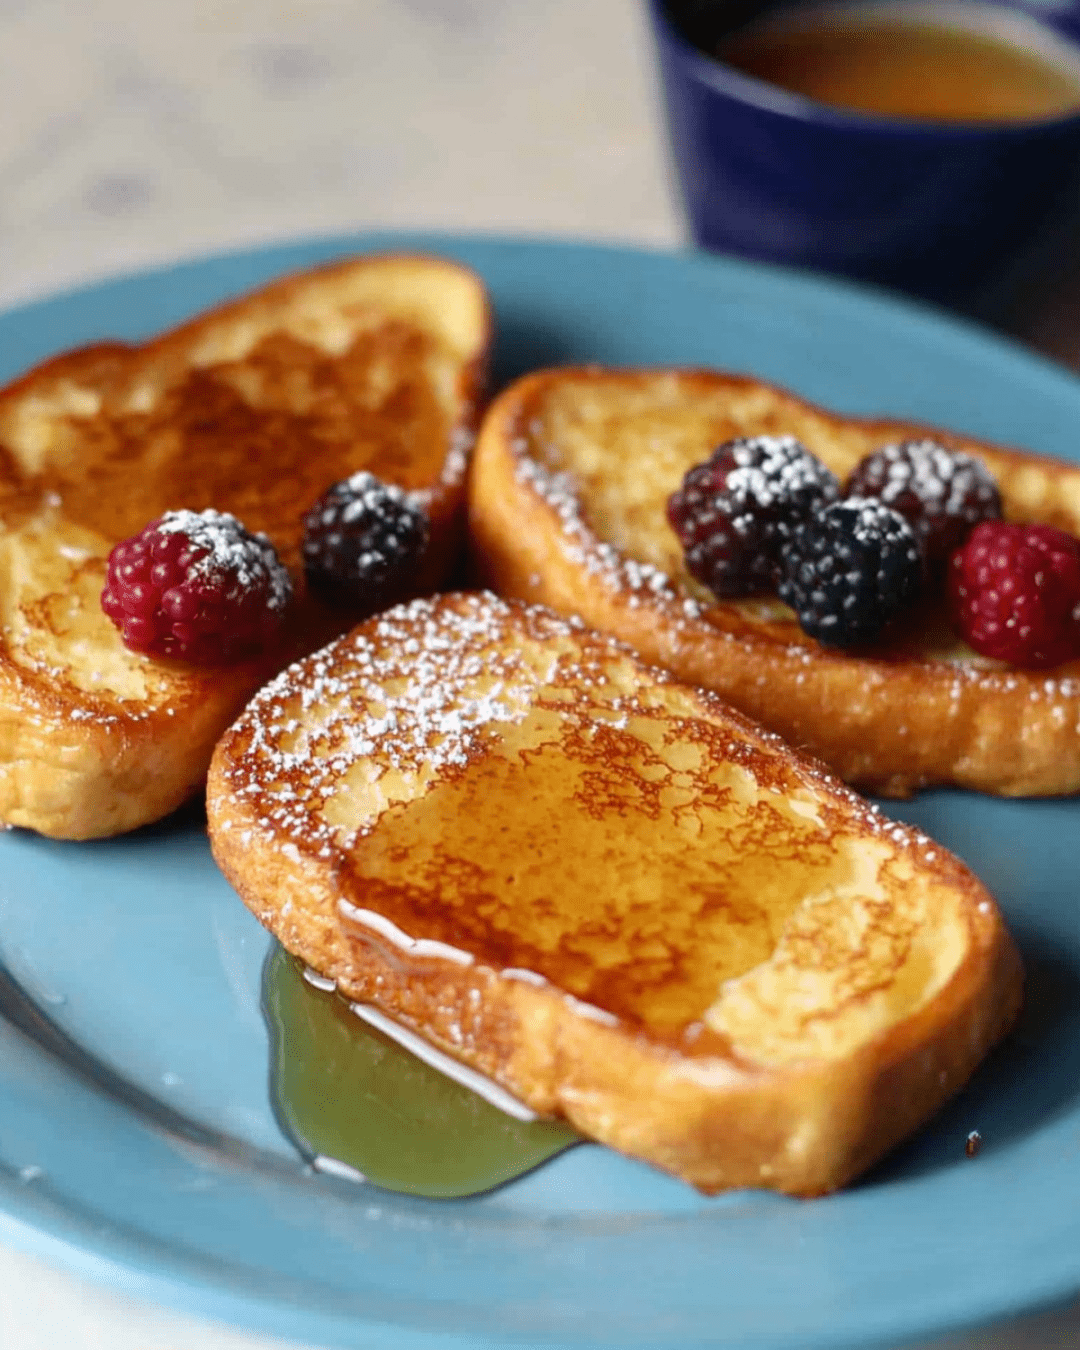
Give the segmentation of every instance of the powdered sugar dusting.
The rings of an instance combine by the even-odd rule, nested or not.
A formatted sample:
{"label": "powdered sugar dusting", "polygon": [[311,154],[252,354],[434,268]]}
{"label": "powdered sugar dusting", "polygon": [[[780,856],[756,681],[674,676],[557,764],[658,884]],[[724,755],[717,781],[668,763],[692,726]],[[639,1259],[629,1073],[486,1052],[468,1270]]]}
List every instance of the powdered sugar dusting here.
{"label": "powdered sugar dusting", "polygon": [[838,495],[838,486],[834,475],[792,435],[760,435],[740,438],[731,443],[731,454],[736,466],[726,477],[726,490],[737,500],[743,502],[752,501],[760,507],[769,508],[778,498],[786,499],[811,490],[825,500],[831,500]]}
{"label": "powdered sugar dusting", "polygon": [[624,594],[629,608],[637,608],[647,599],[668,609],[674,620],[699,617],[704,608],[695,600],[680,594],[671,578],[655,565],[630,558],[612,544],[600,540],[585,521],[572,474],[550,470],[529,455],[526,441],[520,438],[514,445],[516,474],[554,510],[559,520],[566,555],[569,561],[599,579],[610,589]]}
{"label": "powdered sugar dusting", "polygon": [[957,450],[949,450],[937,442],[925,439],[885,445],[875,453],[881,462],[881,482],[876,493],[887,505],[894,505],[912,491],[932,514],[957,515],[969,500],[984,508],[998,501],[996,484],[982,460]]}
{"label": "powdered sugar dusting", "polygon": [[224,581],[244,592],[266,587],[268,608],[276,612],[283,611],[291,599],[292,585],[287,571],[278,558],[275,550],[265,533],[250,533],[236,517],[229,513],[208,509],[198,513],[188,510],[166,512],[157,523],[156,529],[163,534],[181,533],[197,548],[206,552],[191,568],[190,574],[216,581]]}
{"label": "powdered sugar dusting", "polygon": [[[440,773],[464,765],[493,725],[523,720],[536,685],[552,675],[559,658],[557,650],[506,642],[507,604],[491,596],[458,596],[451,602],[423,598],[388,611],[370,624],[287,669],[261,690],[236,725],[249,744],[233,770],[233,787],[239,796],[257,798],[263,825],[278,835],[282,847],[295,840],[328,849],[372,828],[379,815],[333,825],[333,802],[357,766],[384,806],[388,791],[408,794]],[[580,632],[580,624],[535,611],[530,619],[537,637],[568,638]]]}
{"label": "powdered sugar dusting", "polygon": [[346,479],[345,483],[352,498],[344,508],[342,518],[347,523],[353,523],[366,513],[380,510],[383,498],[388,498],[401,505],[415,507],[413,495],[398,484],[382,481],[368,470],[359,470]]}
{"label": "powdered sugar dusting", "polygon": [[440,480],[443,484],[452,486],[462,481],[466,473],[476,438],[473,428],[467,425],[457,425],[451,431],[449,449],[443,465]]}

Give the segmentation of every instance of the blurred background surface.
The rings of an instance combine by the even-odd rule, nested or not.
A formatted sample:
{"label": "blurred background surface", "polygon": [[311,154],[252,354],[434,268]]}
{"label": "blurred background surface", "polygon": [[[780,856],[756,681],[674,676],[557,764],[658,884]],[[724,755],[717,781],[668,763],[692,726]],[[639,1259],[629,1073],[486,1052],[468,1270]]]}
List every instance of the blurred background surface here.
{"label": "blurred background surface", "polygon": [[669,245],[682,239],[654,110],[651,57],[644,15],[633,0],[336,0],[183,0],[171,5],[148,5],[129,0],[0,0],[0,300],[29,296],[93,275],[203,251],[296,235],[395,225],[582,236]]}

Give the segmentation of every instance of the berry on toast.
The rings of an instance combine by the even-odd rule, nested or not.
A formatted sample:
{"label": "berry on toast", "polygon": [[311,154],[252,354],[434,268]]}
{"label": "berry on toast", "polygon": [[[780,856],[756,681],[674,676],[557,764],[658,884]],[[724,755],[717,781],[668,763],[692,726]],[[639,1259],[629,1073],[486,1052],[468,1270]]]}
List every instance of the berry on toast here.
{"label": "berry on toast", "polygon": [[563,1116],[588,1136],[675,1174],[706,1192],[753,1185],[809,1196],[840,1187],[918,1125],[962,1084],[1016,1015],[1021,993],[1021,964],[996,906],[970,870],[912,828],[893,823],[814,763],[710,694],[645,665],[621,644],[543,609],[483,594],[445,595],[392,608],[284,671],[261,690],[216,747],[206,789],[210,842],[219,865],[259,921],[349,1000],[373,1006],[547,1116]]}
{"label": "berry on toast", "polygon": [[[526,375],[502,393],[485,417],[470,478],[470,525],[480,578],[501,594],[541,602],[620,638],[685,681],[715,690],[739,710],[821,758],[847,782],[887,795],[904,796],[931,784],[952,784],[1000,795],[1052,795],[1080,791],[1080,591],[1070,599],[1067,561],[1051,598],[1049,578],[1029,567],[1030,585],[1042,588],[1029,607],[1044,626],[1072,610],[1076,625],[1057,642],[1034,628],[1003,649],[1026,654],[1022,666],[1002,661],[964,642],[976,600],[947,575],[964,539],[1013,521],[1080,535],[1080,467],[897,421],[861,419],[832,414],[752,378],[700,371],[565,368]],[[797,467],[793,442],[835,481]],[[794,483],[812,502],[796,524]],[[979,599],[983,612],[1001,619],[1001,608]],[[959,609],[949,617],[949,589]]]}
{"label": "berry on toast", "polygon": [[[356,257],[275,281],[142,345],[105,344],[55,357],[0,392],[0,821],[72,839],[115,834],[161,818],[201,787],[216,738],[270,673],[352,624],[353,616],[319,600],[305,584],[301,553],[305,512],[334,484],[365,469],[399,489],[424,510],[424,548],[404,592],[423,593],[444,581],[462,539],[466,466],[479,417],[491,328],[488,300],[478,276],[453,262],[421,255]],[[227,516],[241,535],[221,533]]]}

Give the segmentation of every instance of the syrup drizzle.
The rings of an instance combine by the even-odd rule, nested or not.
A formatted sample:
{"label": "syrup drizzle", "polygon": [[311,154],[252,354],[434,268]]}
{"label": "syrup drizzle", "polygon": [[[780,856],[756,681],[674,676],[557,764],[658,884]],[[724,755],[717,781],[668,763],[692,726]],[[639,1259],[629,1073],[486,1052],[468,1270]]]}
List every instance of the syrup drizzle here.
{"label": "syrup drizzle", "polygon": [[516,1178],[579,1140],[575,1131],[563,1121],[537,1119],[512,1098],[496,1106],[493,1085],[483,1079],[484,1096],[466,1086],[458,1065],[452,1078],[436,1067],[436,1055],[416,1056],[401,1044],[403,1028],[392,1026],[393,1038],[370,1019],[371,1008],[355,1008],[322,977],[311,977],[300,962],[275,945],[264,969],[263,1005],[271,1042],[271,1099],[280,1127],[317,1171],[428,1198],[453,1198],[477,1194]]}

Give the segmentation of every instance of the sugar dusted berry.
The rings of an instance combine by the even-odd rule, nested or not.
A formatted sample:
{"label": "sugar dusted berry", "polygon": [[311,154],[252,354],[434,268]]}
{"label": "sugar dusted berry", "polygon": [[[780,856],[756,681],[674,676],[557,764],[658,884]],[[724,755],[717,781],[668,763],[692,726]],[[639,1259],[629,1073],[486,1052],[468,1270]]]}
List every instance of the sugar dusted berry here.
{"label": "sugar dusted berry", "polygon": [[792,436],[759,436],[733,440],[720,446],[707,461],[692,468],[667,503],[668,520],[683,546],[687,570],[720,598],[735,598],[774,590],[779,574],[780,552],[799,522],[839,495],[837,478]]}
{"label": "sugar dusted berry", "polygon": [[939,576],[953,550],[961,545],[974,527],[982,521],[1001,517],[1001,501],[997,486],[982,461],[963,452],[949,450],[934,440],[924,439],[885,445],[865,458],[856,466],[845,487],[845,496],[875,497],[902,514],[912,525],[929,568]]}
{"label": "sugar dusted berry", "polygon": [[428,543],[428,516],[413,495],[396,485],[383,482],[369,472],[361,471],[329,488],[309,510],[304,520],[303,559],[309,586],[327,600],[361,618],[387,607],[408,594]]}
{"label": "sugar dusted berry", "polygon": [[783,558],[784,572],[777,592],[795,611],[801,628],[824,644],[848,649],[873,643],[892,620],[914,601],[921,587],[923,560],[911,526],[900,513],[874,499],[849,498],[829,505],[813,519],[800,524]]}
{"label": "sugar dusted berry", "polygon": [[949,565],[948,586],[953,618],[958,631],[976,652],[1022,667],[1045,668],[1080,657],[1080,539],[1046,525],[1024,525],[996,522],[977,525],[964,547],[955,552]]}
{"label": "sugar dusted berry", "polygon": [[291,580],[265,535],[249,533],[233,515],[214,511],[170,511],[150,523],[138,534],[116,545],[109,555],[106,584],[101,595],[101,607],[120,631],[125,645],[135,651],[204,664],[231,663],[273,643],[291,598]]}

